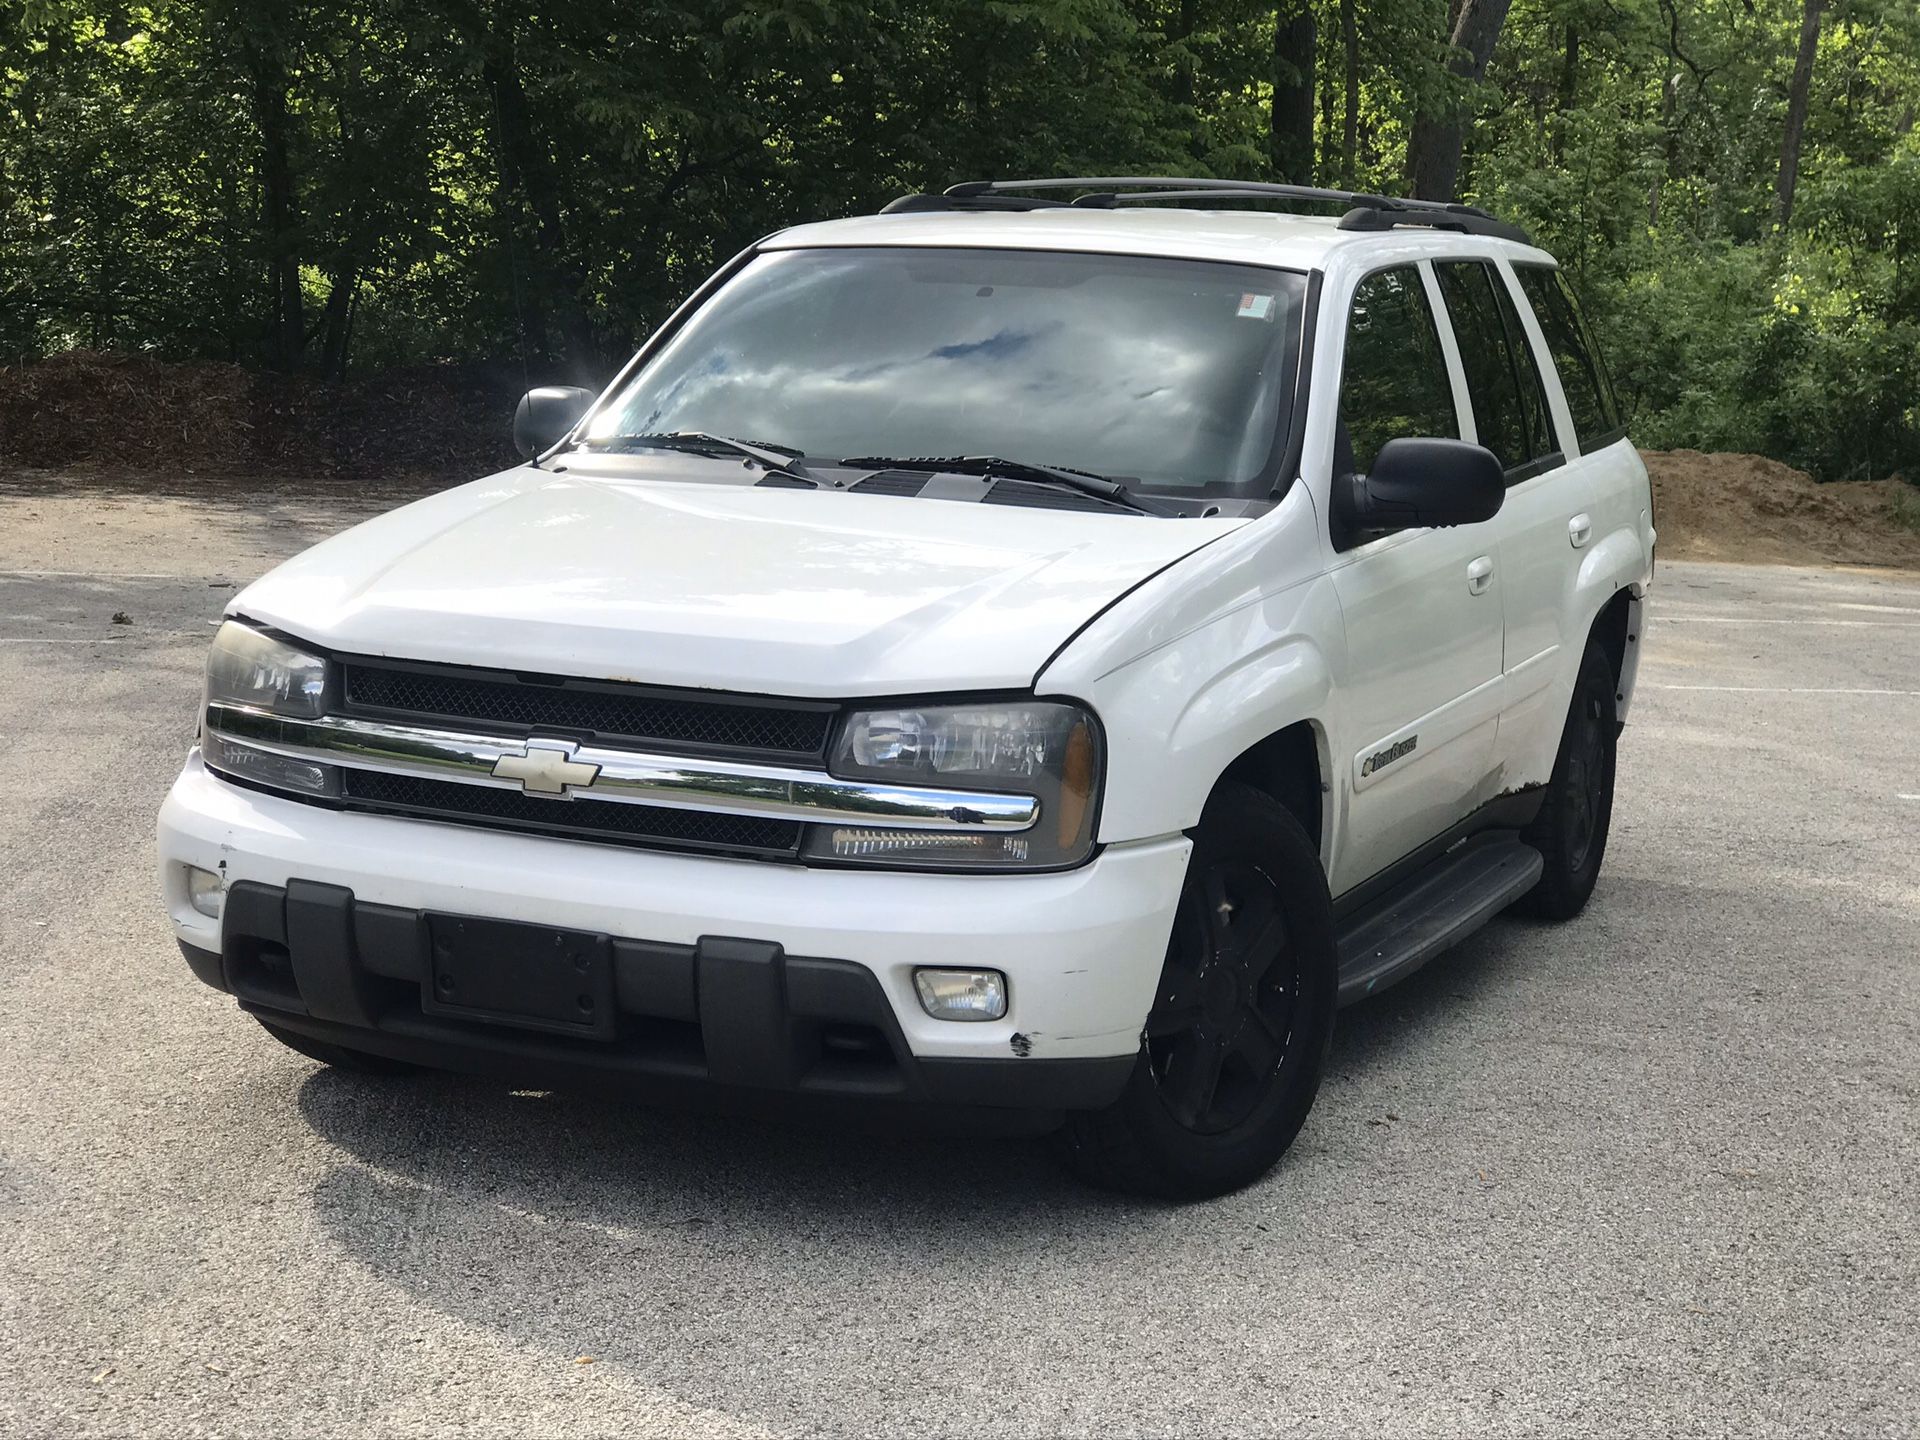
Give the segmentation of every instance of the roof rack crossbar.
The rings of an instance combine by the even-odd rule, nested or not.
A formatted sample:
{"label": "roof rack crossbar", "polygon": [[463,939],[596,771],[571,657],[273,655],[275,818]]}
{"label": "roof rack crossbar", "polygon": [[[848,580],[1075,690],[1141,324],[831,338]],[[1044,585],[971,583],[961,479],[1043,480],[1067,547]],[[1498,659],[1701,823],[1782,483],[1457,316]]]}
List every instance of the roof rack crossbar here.
{"label": "roof rack crossbar", "polygon": [[[1280,201],[1301,201],[1310,200],[1341,204],[1349,203],[1351,197],[1333,192],[1322,195],[1299,196],[1278,194],[1250,185],[1232,185],[1191,189],[1138,191],[1130,193],[1108,193],[1106,197],[1118,203],[1148,203],[1156,201],[1184,199],[1264,199]],[[1369,208],[1398,209],[1399,202],[1384,199],[1380,205],[1370,205]]]}
{"label": "roof rack crossbar", "polygon": [[958,198],[1022,191],[1053,189],[1103,189],[1111,187],[1200,193],[1241,192],[1296,200],[1370,204],[1377,208],[1391,209],[1430,205],[1438,202],[1406,201],[1367,193],[1267,182],[1194,177],[1108,176],[962,182],[947,188],[944,194]]}
{"label": "roof rack crossbar", "polygon": [[[1524,230],[1478,207],[1455,203],[1384,196],[1370,193],[1266,182],[1198,177],[1136,176],[1095,176],[966,181],[950,186],[940,195],[917,196],[898,201],[887,209],[1052,208],[1068,204],[1080,208],[1112,208],[1120,204],[1183,200],[1274,200],[1349,206],[1338,222],[1341,229],[1382,231],[1400,225],[1427,226],[1532,243]],[[1021,198],[1021,191],[1080,190],[1089,192],[1070,202],[1039,197]]]}

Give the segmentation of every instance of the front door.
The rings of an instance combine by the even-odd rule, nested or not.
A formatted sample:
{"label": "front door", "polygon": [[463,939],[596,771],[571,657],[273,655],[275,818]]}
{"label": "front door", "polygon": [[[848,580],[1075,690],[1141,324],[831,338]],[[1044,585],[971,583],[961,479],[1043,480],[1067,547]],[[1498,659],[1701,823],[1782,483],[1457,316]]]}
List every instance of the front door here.
{"label": "front door", "polygon": [[[1346,793],[1346,820],[1329,878],[1335,895],[1352,889],[1449,829],[1489,797],[1502,692],[1502,613],[1494,529],[1482,524],[1439,529],[1413,529],[1366,541],[1336,556],[1331,574],[1344,617],[1346,649],[1334,749],[1335,785]],[[1460,405],[1436,327],[1429,277],[1422,266],[1406,265],[1373,272],[1357,286],[1348,316],[1340,390],[1335,472],[1363,473],[1386,441],[1403,436],[1460,437]]]}

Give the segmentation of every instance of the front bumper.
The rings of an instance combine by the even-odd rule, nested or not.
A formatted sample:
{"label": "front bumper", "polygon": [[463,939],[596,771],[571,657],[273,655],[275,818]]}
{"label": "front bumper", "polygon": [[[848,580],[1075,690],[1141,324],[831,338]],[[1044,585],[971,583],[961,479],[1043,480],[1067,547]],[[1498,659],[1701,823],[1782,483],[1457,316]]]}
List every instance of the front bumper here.
{"label": "front bumper", "polygon": [[[279,1024],[341,1044],[438,1065],[511,1074],[568,1071],[983,1104],[1073,1108],[1106,1104],[1124,1081],[1159,974],[1189,848],[1184,838],[1111,847],[1077,871],[1037,875],[939,875],[831,870],[651,852],[331,810],[242,789],[210,775],[193,754],[163,808],[159,826],[161,885],[173,927],[197,973]],[[422,1007],[423,927],[429,915],[501,920],[612,937],[620,1021],[611,1038],[591,1040],[430,1014]],[[1001,1022],[938,1022],[919,1009],[911,974],[919,965],[988,966],[1007,974],[1010,1010]],[[228,882],[226,929],[188,903],[185,866],[221,872]],[[846,1064],[858,1034],[878,1035],[891,1064]],[[284,976],[249,968],[247,955],[287,958]]]}

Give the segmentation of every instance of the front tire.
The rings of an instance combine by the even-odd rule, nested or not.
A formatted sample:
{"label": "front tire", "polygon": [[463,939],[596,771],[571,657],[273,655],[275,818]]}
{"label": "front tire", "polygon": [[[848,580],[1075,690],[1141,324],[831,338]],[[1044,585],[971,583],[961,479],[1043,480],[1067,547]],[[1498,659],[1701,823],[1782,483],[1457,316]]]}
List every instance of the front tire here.
{"label": "front tire", "polygon": [[1065,1132],[1069,1164],[1085,1179],[1102,1186],[1174,1199],[1210,1198],[1241,1188],[1265,1174],[1293,1142],[1317,1094],[1332,1036],[1338,966],[1330,899],[1317,851],[1294,817],[1268,795],[1239,784],[1222,784],[1210,800],[1198,826],[1161,979],[1133,1072],[1120,1099],[1105,1110],[1072,1117]]}
{"label": "front tire", "polygon": [[1590,641],[1584,653],[1554,769],[1542,808],[1522,837],[1543,855],[1545,864],[1540,882],[1515,905],[1520,913],[1551,921],[1567,921],[1581,912],[1594,890],[1608,841],[1617,758],[1616,681],[1611,663],[1598,641]]}

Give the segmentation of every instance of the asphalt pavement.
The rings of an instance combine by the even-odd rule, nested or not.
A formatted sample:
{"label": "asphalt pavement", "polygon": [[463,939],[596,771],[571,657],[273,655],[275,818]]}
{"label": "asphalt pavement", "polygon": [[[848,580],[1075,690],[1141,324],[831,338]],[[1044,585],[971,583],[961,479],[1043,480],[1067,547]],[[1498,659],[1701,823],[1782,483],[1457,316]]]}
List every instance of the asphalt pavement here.
{"label": "asphalt pavement", "polygon": [[185,969],[154,894],[152,820],[190,739],[207,629],[237,581],[378,505],[361,494],[163,496],[25,481],[0,486],[0,1357],[0,1434],[338,1436],[1916,1434],[1920,1416],[1920,577],[1857,571],[1662,564],[1604,875],[1587,913],[1562,928],[1504,919],[1391,992],[1342,1014],[1328,1081],[1295,1149],[1266,1181],[1224,1201],[1173,1209],[1081,1190],[1055,1167],[1044,1142],[887,1125],[674,1114],[445,1076],[378,1082],[331,1073],[282,1048]]}

